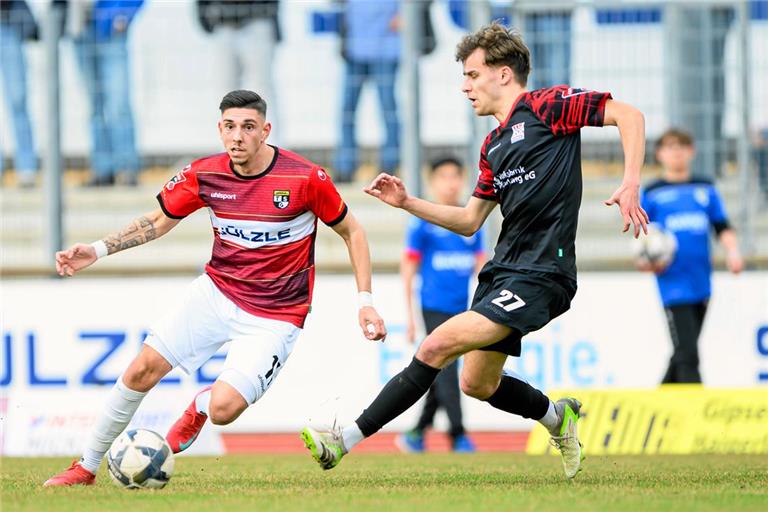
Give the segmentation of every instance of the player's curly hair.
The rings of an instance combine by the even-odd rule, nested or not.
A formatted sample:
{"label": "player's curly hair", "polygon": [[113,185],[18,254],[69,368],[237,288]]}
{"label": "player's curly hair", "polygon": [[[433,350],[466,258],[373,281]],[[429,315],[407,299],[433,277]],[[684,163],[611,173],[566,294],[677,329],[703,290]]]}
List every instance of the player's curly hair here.
{"label": "player's curly hair", "polygon": [[258,94],[252,91],[246,90],[235,90],[226,94],[221,101],[219,107],[221,113],[230,108],[245,108],[257,110],[260,114],[266,118],[267,106],[266,101]]}
{"label": "player's curly hair", "polygon": [[481,48],[485,50],[485,64],[492,67],[508,66],[512,69],[517,81],[520,85],[525,86],[531,67],[530,51],[522,39],[521,35],[516,30],[508,28],[495,21],[473,33],[466,35],[457,46],[456,53],[456,60],[463,63],[476,49]]}

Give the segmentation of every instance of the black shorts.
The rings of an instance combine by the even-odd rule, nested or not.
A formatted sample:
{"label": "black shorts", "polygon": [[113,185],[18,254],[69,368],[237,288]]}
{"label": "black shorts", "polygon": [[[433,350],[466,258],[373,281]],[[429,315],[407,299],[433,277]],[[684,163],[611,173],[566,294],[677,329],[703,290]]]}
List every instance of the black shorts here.
{"label": "black shorts", "polygon": [[513,333],[505,339],[482,348],[480,350],[495,351],[518,357],[521,353],[521,338],[527,334],[543,327],[550,321],[568,310],[576,291],[576,281],[564,276],[534,271],[513,271],[494,268],[482,272],[478,277],[479,282],[473,298],[471,309],[496,323],[513,328]]}

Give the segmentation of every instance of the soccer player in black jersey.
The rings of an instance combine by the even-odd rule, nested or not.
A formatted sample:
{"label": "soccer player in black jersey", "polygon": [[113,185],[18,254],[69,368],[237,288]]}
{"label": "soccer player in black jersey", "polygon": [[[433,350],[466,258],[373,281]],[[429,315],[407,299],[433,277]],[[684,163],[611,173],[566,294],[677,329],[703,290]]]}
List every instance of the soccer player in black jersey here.
{"label": "soccer player in black jersey", "polygon": [[308,427],[301,433],[306,446],[324,469],[333,468],[352,447],[409,408],[426,393],[439,371],[463,354],[464,362],[460,383],[463,392],[504,411],[540,421],[550,432],[555,446],[560,450],[566,477],[573,478],[580,469],[582,456],[576,426],[581,405],[574,397],[553,401],[529,384],[502,371],[507,356],[520,356],[521,338],[568,310],[576,291],[575,238],[582,191],[579,129],[585,126],[615,125],[619,129],[626,164],[622,184],[604,204],[619,206],[625,233],[633,224],[635,237],[647,229],[648,218],[639,201],[640,169],[644,159],[644,117],[637,109],[612,99],[610,94],[563,86],[530,91],[525,88],[530,65],[529,51],[519,35],[495,22],[465,37],[458,46],[456,58],[463,63],[463,90],[478,116],[494,115],[500,125],[486,137],[480,154],[480,176],[473,195],[464,207],[435,204],[409,195],[400,179],[381,173],[365,191],[393,207],[401,208],[425,220],[464,235],[474,235],[498,203],[504,219],[494,255],[481,272],[471,309],[448,320],[429,335],[408,367],[392,379],[352,425],[323,433]]}

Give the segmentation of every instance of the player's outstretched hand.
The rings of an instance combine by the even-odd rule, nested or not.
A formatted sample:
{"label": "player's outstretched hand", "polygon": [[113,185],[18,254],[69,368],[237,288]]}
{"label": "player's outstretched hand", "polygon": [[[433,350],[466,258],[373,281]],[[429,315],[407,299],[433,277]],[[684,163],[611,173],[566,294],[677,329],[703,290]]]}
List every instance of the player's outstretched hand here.
{"label": "player's outstretched hand", "polygon": [[640,206],[639,193],[639,185],[633,185],[623,183],[604,204],[610,206],[614,204],[618,204],[623,220],[623,232],[628,232],[631,223],[634,228],[634,237],[638,239],[641,228],[644,234],[648,234],[648,228],[649,218],[644,209]]}
{"label": "player's outstretched hand", "polygon": [[62,251],[58,251],[55,255],[55,260],[57,273],[61,276],[68,277],[73,275],[80,270],[89,266],[97,260],[96,252],[93,246],[89,244],[84,244],[78,243],[66,250]]}
{"label": "player's outstretched hand", "polygon": [[359,309],[359,323],[362,329],[364,335],[368,340],[383,341],[386,337],[386,328],[383,320],[372,306],[366,306]]}
{"label": "player's outstretched hand", "polygon": [[379,199],[387,204],[398,208],[402,208],[408,196],[404,183],[399,178],[385,173],[381,173],[373,180],[369,186],[362,190],[368,194]]}

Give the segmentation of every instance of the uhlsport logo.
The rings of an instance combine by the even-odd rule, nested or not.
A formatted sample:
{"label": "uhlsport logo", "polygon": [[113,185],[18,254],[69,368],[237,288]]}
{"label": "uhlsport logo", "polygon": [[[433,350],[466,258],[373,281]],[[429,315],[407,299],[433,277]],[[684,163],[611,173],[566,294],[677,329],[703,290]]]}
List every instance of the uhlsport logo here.
{"label": "uhlsport logo", "polygon": [[191,168],[191,165],[188,165],[185,167],[170,179],[165,186],[168,191],[172,191],[175,186],[180,183],[186,181],[185,172]]}
{"label": "uhlsport logo", "polygon": [[233,200],[237,199],[237,195],[233,193],[212,192],[210,195],[211,198],[225,200]]}
{"label": "uhlsport logo", "polygon": [[284,209],[289,206],[290,196],[290,191],[286,190],[273,190],[273,203],[277,209]]}

